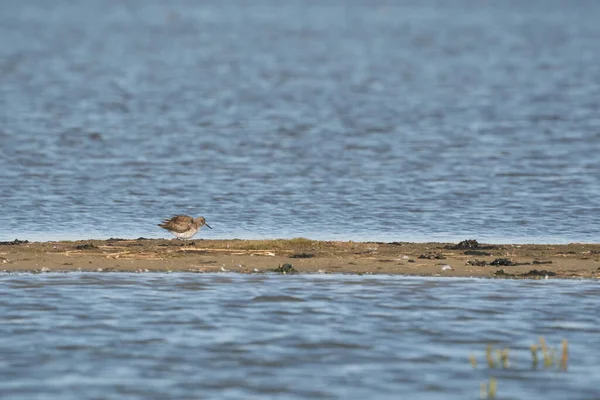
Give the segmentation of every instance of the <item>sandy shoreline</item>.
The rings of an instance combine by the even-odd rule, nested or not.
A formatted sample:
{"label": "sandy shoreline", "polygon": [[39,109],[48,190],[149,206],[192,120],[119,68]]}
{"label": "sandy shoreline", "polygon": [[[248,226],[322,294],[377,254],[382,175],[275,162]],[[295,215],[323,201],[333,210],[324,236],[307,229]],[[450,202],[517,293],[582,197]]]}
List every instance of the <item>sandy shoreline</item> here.
{"label": "sandy shoreline", "polygon": [[513,245],[496,245],[466,241],[459,243],[403,243],[316,241],[301,238],[285,240],[192,240],[187,241],[139,238],[77,241],[37,242],[17,241],[0,243],[0,272],[46,272],[77,271],[118,272],[223,272],[254,273],[273,272],[377,274],[393,274],[423,276],[522,278],[600,278],[600,244],[575,244],[553,245],[535,244]]}

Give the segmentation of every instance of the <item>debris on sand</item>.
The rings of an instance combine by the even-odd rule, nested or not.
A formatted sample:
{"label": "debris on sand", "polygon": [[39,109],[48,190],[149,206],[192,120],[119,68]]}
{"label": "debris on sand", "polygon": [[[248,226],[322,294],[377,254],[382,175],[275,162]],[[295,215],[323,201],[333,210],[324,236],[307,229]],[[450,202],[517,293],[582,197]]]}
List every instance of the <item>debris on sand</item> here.
{"label": "debris on sand", "polygon": [[485,266],[489,264],[484,260],[479,260],[475,259],[473,260],[469,260],[465,263],[468,265],[475,266]]}
{"label": "debris on sand", "polygon": [[488,265],[493,266],[514,266],[531,265],[552,264],[552,261],[537,261],[537,260],[530,262],[520,262],[522,263],[515,262],[507,258],[498,258],[488,263],[483,260],[469,260],[465,263],[468,265],[477,266],[484,266]]}
{"label": "debris on sand", "polygon": [[88,244],[84,244],[75,246],[75,249],[78,250],[88,250],[95,249],[99,248],[95,245],[90,243],[86,243]]}
{"label": "debris on sand", "polygon": [[441,259],[439,260],[446,259],[446,258],[443,254],[439,253],[425,253],[418,256],[419,259]]}
{"label": "debris on sand", "polygon": [[16,239],[13,241],[4,241],[0,242],[0,245],[18,245],[30,243],[29,242],[28,240],[20,240]]}
{"label": "debris on sand", "polygon": [[292,258],[310,258],[314,257],[314,254],[310,253],[296,253],[298,254],[293,254],[288,257]]}
{"label": "debris on sand", "polygon": [[467,240],[464,240],[460,242],[456,245],[449,245],[445,247],[446,249],[457,250],[466,250],[470,249],[479,248],[479,244],[477,240],[471,239]]}
{"label": "debris on sand", "polygon": [[502,269],[495,271],[494,276],[498,277],[515,278],[532,278],[539,277],[546,278],[550,276],[557,276],[556,272],[545,270],[537,270],[535,269],[521,274],[507,273]]}
{"label": "debris on sand", "polygon": [[533,269],[526,273],[521,274],[521,276],[525,276],[529,277],[534,276],[539,276],[543,277],[548,276],[556,276],[556,273],[552,271],[544,270],[539,270]]}
{"label": "debris on sand", "polygon": [[287,263],[282,265],[281,264],[278,268],[271,270],[274,272],[282,274],[295,274],[300,272],[294,268],[292,264]]}
{"label": "debris on sand", "polygon": [[464,255],[481,256],[491,256],[492,254],[492,253],[484,251],[476,250],[468,250],[463,252]]}
{"label": "debris on sand", "polygon": [[494,266],[516,266],[520,264],[514,262],[507,258],[498,258],[489,263],[489,265]]}
{"label": "debris on sand", "polygon": [[454,250],[471,250],[475,249],[480,250],[489,250],[497,247],[490,245],[481,245],[477,240],[473,239],[468,239],[470,240],[465,240],[460,242],[456,245],[451,245],[445,246],[445,249]]}

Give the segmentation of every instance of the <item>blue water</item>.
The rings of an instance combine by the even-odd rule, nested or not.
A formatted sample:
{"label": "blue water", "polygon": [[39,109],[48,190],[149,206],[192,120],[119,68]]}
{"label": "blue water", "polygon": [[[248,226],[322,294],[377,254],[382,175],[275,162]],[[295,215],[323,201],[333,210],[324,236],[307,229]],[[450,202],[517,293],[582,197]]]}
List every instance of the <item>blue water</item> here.
{"label": "blue water", "polygon": [[165,237],[155,223],[175,213],[203,215],[215,230],[202,233],[205,238],[262,238],[306,236],[317,239],[374,240],[460,240],[471,237],[498,242],[542,242],[597,241],[600,222],[600,23],[599,1],[453,2],[421,1],[225,1],[93,0],[87,1],[3,0],[0,6],[0,240],[31,240],[124,237]]}
{"label": "blue water", "polygon": [[5,0],[0,3],[0,240],[30,240],[169,236],[155,225],[163,218],[178,213],[204,215],[214,230],[201,233],[206,238],[264,238],[304,236],[317,239],[410,241],[475,239],[502,242],[597,242],[600,223],[600,33],[600,2],[535,0],[526,2],[422,1],[225,1],[93,0],[87,1]]}
{"label": "blue water", "polygon": [[[596,281],[506,281],[467,279],[305,275],[301,276],[257,276],[226,274],[112,274],[72,273],[68,274],[0,275],[0,394],[6,399],[180,399],[203,398],[238,399],[278,398],[285,399],[479,399],[480,384],[497,377],[499,399],[600,399],[598,380],[600,376],[600,297]],[[529,346],[537,341],[543,335],[551,348],[560,349],[561,339],[569,341],[569,359],[567,372],[556,367],[532,369]],[[489,369],[485,360],[485,348],[489,342],[497,348],[509,347],[509,369]],[[474,370],[468,359],[472,353],[479,362]]]}

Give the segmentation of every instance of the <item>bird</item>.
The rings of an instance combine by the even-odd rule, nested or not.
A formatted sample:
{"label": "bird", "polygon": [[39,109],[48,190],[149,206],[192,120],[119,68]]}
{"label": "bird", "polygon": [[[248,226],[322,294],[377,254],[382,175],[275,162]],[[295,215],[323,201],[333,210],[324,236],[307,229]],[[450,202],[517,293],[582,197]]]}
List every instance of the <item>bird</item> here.
{"label": "bird", "polygon": [[170,232],[179,239],[191,239],[205,224],[208,228],[212,229],[206,222],[205,218],[201,216],[196,218],[185,215],[178,215],[168,219],[163,220],[158,226]]}

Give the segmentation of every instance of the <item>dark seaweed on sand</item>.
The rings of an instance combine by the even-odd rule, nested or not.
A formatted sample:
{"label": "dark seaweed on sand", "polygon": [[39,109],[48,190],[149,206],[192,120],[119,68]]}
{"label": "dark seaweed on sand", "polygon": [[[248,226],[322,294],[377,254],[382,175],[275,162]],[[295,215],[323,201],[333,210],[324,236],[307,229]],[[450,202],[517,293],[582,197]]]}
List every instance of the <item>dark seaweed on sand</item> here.
{"label": "dark seaweed on sand", "polygon": [[443,254],[439,253],[429,253],[425,254],[422,254],[417,257],[420,259],[446,259],[446,258]]}
{"label": "dark seaweed on sand", "polygon": [[471,239],[469,240],[465,240],[460,242],[456,245],[451,245],[445,246],[446,249],[455,250],[471,250],[475,249],[480,250],[487,250],[496,248],[495,246],[489,245],[483,245],[479,244],[477,240]]}
{"label": "dark seaweed on sand", "polygon": [[80,250],[86,250],[95,249],[99,248],[95,245],[90,243],[86,243],[88,244],[84,244],[75,246],[75,249]]}
{"label": "dark seaweed on sand", "polygon": [[498,258],[489,263],[489,265],[496,266],[515,266],[519,265],[519,264],[510,260],[506,258]]}
{"label": "dark seaweed on sand", "polygon": [[0,245],[18,245],[30,243],[29,242],[28,240],[20,240],[16,239],[13,241],[4,241],[0,242]]}
{"label": "dark seaweed on sand", "polygon": [[298,254],[293,254],[288,257],[292,258],[310,258],[314,257],[314,254],[308,253],[296,253]]}
{"label": "dark seaweed on sand", "polygon": [[279,266],[279,267],[272,270],[274,272],[282,274],[295,274],[300,272],[298,270],[294,268],[292,264],[287,263],[285,264]]}

